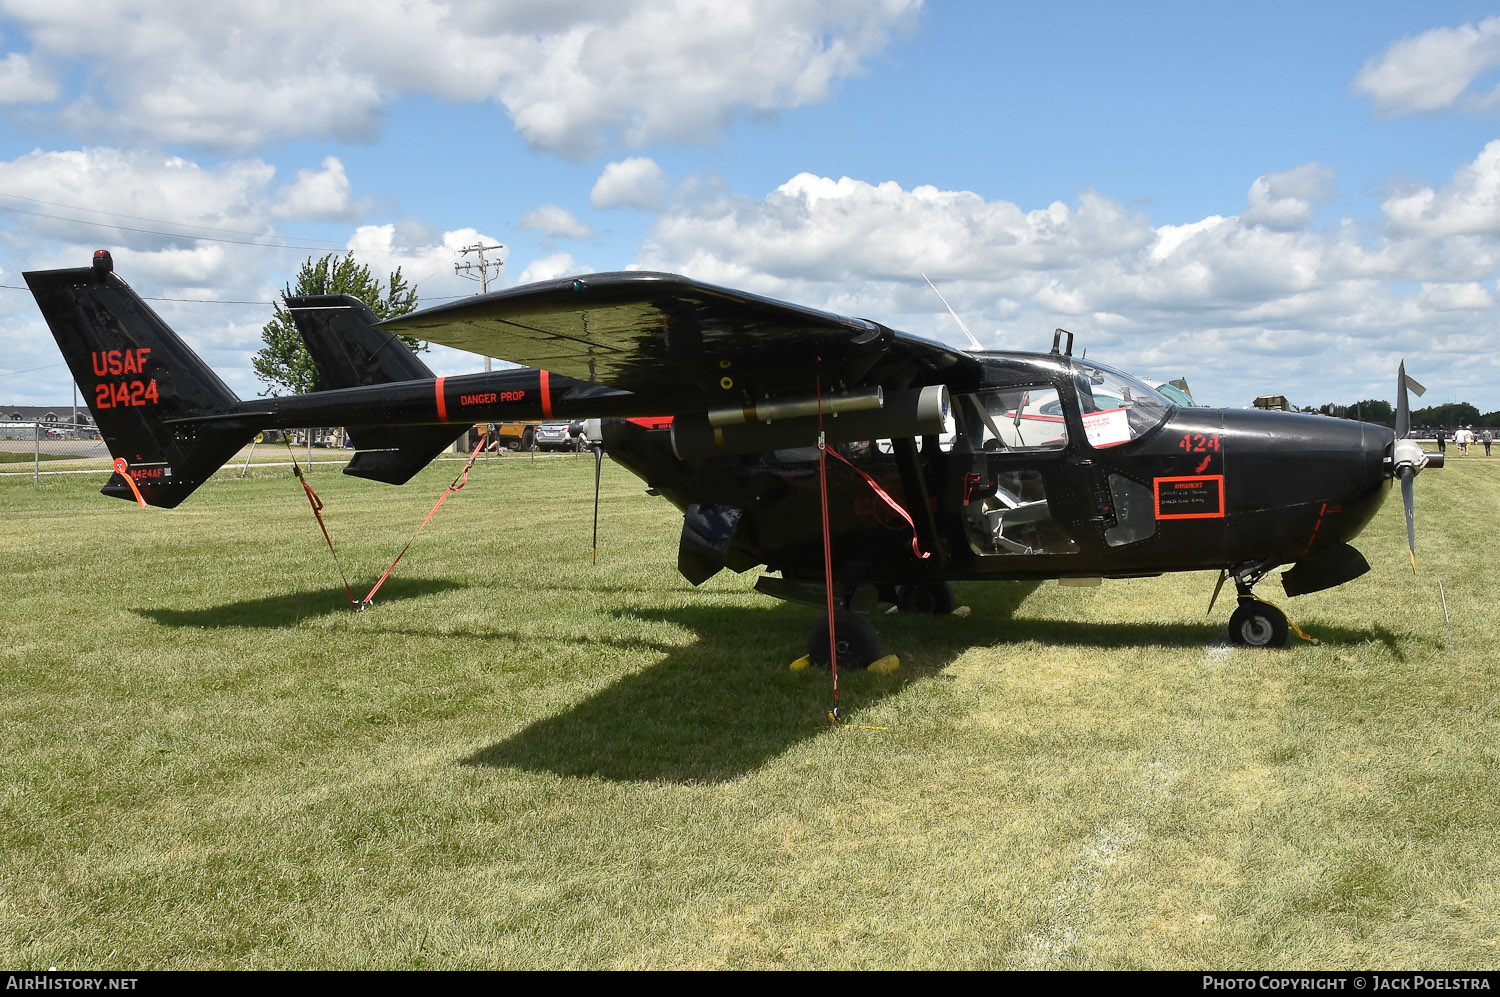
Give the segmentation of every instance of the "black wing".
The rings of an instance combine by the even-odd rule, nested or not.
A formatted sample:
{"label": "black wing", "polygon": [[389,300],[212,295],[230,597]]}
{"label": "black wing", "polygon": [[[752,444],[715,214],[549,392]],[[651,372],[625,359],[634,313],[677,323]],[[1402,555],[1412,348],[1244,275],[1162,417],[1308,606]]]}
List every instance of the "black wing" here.
{"label": "black wing", "polygon": [[745,398],[812,393],[821,379],[823,388],[880,384],[889,387],[976,381],[979,362],[963,351],[896,331],[867,320],[840,316],[662,273],[621,272],[589,275],[524,286],[428,309],[382,323],[384,329],[655,399],[671,398],[678,410],[726,404]]}

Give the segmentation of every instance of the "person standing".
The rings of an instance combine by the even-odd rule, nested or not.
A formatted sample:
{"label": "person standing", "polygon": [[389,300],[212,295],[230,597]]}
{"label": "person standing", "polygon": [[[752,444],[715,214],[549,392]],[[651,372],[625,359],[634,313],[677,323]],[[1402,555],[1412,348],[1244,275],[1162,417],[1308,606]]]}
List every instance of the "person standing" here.
{"label": "person standing", "polygon": [[1483,430],[1481,438],[1484,448],[1486,457],[1491,456],[1491,448],[1493,440],[1493,431],[1488,427]]}
{"label": "person standing", "polygon": [[1438,451],[1441,455],[1446,453],[1446,443],[1444,429],[1438,428],[1435,432],[1435,439]]}

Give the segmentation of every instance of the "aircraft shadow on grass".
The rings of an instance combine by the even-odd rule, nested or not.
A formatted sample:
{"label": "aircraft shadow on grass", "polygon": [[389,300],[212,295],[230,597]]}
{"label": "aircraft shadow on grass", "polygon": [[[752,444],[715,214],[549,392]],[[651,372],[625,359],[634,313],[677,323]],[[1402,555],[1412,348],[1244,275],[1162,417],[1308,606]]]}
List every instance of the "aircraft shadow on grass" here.
{"label": "aircraft shadow on grass", "polygon": [[[629,614],[638,618],[665,620],[693,631],[699,638],[692,646],[666,648],[664,660],[617,682],[572,707],[540,721],[461,760],[464,765],[500,767],[627,781],[717,782],[738,778],[823,730],[831,696],[827,670],[790,671],[787,666],[800,651],[812,609],[781,604],[760,612],[715,607],[690,607]],[[1038,583],[1007,583],[971,587],[960,595],[974,610],[969,618],[952,620],[889,616],[877,618],[885,644],[903,659],[899,671],[885,676],[865,672],[841,673],[841,703],[846,719],[913,684],[940,677],[944,668],[970,647],[1033,642],[1098,649],[1150,646],[1183,648],[1185,658],[1224,641],[1217,617],[1190,624],[1111,623],[1015,619],[1015,610]],[[1396,650],[1399,640],[1388,631],[1319,626],[1317,636],[1325,642],[1357,644],[1373,639]]]}
{"label": "aircraft shadow on grass", "polygon": [[[320,587],[254,599],[248,599],[199,609],[183,610],[156,607],[136,608],[132,611],[164,626],[209,628],[279,628],[294,625],[306,619],[352,612],[347,595],[335,588]],[[392,579],[381,588],[377,602],[382,603],[414,598],[462,587],[462,583],[441,579]]]}

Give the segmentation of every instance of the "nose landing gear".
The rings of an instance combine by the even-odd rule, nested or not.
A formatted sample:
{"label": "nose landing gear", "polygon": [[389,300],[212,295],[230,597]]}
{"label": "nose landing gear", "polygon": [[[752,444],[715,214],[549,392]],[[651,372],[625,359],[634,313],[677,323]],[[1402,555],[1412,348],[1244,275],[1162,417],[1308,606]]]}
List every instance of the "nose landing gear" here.
{"label": "nose landing gear", "polygon": [[1286,615],[1272,605],[1257,599],[1248,593],[1241,593],[1239,605],[1231,616],[1228,628],[1230,641],[1235,644],[1254,647],[1284,647],[1289,633],[1289,624]]}
{"label": "nose landing gear", "polygon": [[[1276,565],[1268,560],[1240,565],[1231,572],[1236,587],[1239,603],[1229,620],[1228,633],[1230,642],[1237,645],[1255,647],[1285,647],[1291,627],[1285,614],[1274,606],[1253,596],[1253,587]],[[1220,586],[1224,580],[1221,574]]]}

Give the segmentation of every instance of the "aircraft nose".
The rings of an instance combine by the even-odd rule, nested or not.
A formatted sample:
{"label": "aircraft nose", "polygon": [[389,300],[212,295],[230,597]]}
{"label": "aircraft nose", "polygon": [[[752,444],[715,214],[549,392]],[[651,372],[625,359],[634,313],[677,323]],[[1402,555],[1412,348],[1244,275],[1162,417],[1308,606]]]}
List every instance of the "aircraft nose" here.
{"label": "aircraft nose", "polygon": [[1377,512],[1385,497],[1384,484],[1392,478],[1394,434],[1389,428],[1360,422],[1361,435],[1358,448],[1350,455],[1342,477],[1341,488],[1343,492],[1339,499],[1345,511],[1344,531],[1346,539],[1351,538],[1361,530]]}
{"label": "aircraft nose", "polygon": [[1306,545],[1305,519],[1319,524],[1318,545],[1349,540],[1367,524],[1380,507],[1391,472],[1388,459],[1395,434],[1381,426],[1328,417],[1239,410],[1224,413],[1227,486],[1233,508],[1275,510],[1273,529],[1286,529],[1288,544]]}

